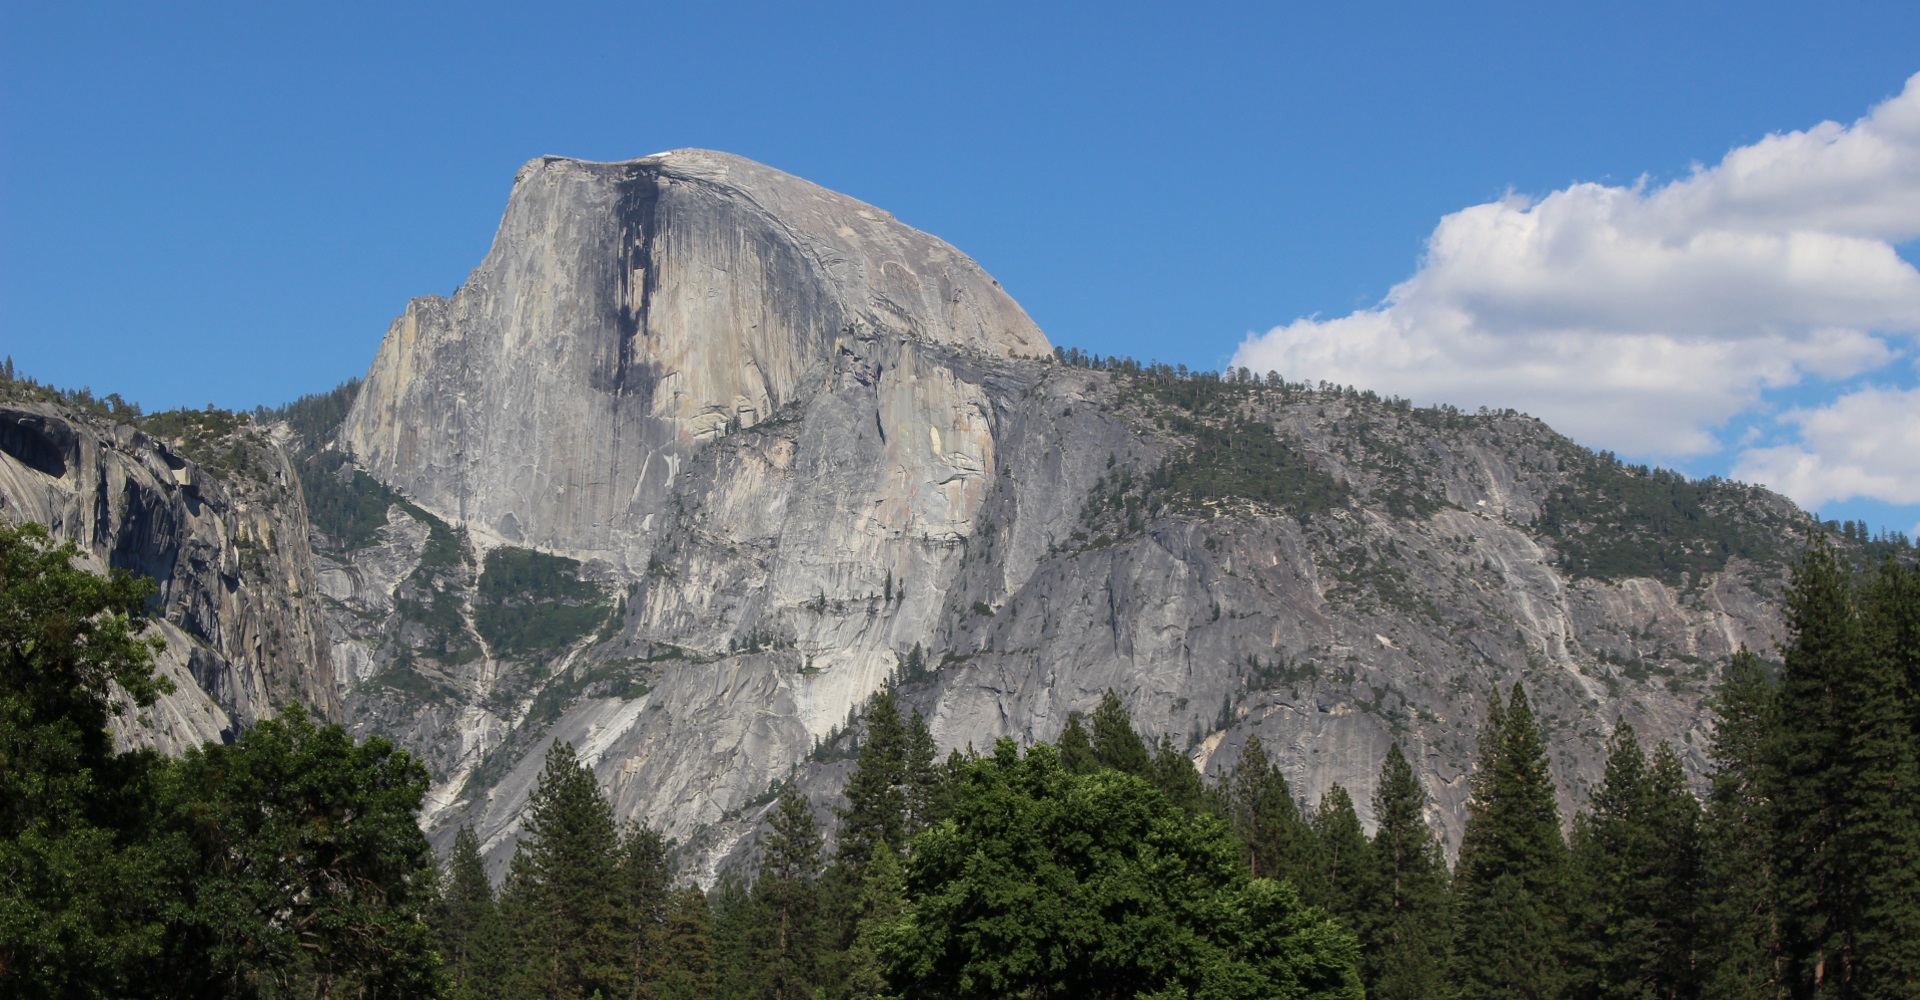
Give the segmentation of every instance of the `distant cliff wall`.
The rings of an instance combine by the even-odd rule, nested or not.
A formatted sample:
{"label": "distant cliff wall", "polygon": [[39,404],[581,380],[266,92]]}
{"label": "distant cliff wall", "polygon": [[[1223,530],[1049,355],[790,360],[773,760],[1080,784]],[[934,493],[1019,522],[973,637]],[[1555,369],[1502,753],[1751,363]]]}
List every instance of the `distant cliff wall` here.
{"label": "distant cliff wall", "polygon": [[[219,737],[297,700],[336,720],[340,711],[328,643],[312,604],[318,591],[307,537],[308,517],[294,472],[279,444],[247,418],[218,417],[234,426],[203,443],[233,467],[218,478],[161,437],[44,402],[0,402],[0,519],[41,522],[91,556],[95,570],[123,569],[155,578],[160,633],[168,644],[157,665],[179,688],[122,735],[126,740],[174,749]],[[194,432],[213,415],[192,416]]]}

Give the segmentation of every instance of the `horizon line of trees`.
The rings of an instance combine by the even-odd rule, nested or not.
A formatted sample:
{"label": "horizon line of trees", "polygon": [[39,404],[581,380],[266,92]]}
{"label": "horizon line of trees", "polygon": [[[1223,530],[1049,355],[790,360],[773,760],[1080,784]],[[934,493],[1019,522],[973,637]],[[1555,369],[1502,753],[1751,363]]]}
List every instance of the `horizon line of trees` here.
{"label": "horizon line of trees", "polygon": [[0,984],[8,996],[631,998],[1234,997],[1897,998],[1920,992],[1920,567],[1889,560],[1860,573],[1817,538],[1793,570],[1779,678],[1743,649],[1715,688],[1708,797],[1694,798],[1671,745],[1644,748],[1629,725],[1615,726],[1602,780],[1572,823],[1562,823],[1543,738],[1521,685],[1494,701],[1483,726],[1460,853],[1452,869],[1424,816],[1430,802],[1398,744],[1388,751],[1374,795],[1372,837],[1339,785],[1308,809],[1256,735],[1233,767],[1203,778],[1169,738],[1144,740],[1113,691],[1091,715],[1071,715],[1057,742],[937,755],[925,720],[888,684],[869,701],[856,763],[840,795],[833,849],[794,781],[779,788],[751,878],[725,877],[705,892],[672,870],[672,844],[644,824],[619,825],[593,774],[564,743],[552,748],[503,884],[490,883],[472,830],[461,830],[443,872],[415,822],[428,780],[418,761],[378,737],[362,743],[298,710],[171,761],[149,751],[115,752],[108,726],[117,702],[151,706],[163,692],[143,630],[149,581],[76,569],[77,550],[33,525],[0,528]]}

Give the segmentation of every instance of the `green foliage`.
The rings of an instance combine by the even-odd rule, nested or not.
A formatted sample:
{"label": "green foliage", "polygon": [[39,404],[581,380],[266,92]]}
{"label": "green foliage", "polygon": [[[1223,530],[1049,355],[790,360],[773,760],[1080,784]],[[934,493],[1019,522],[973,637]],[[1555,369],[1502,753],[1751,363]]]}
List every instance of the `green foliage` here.
{"label": "green foliage", "polygon": [[1071,711],[1057,744],[1057,751],[1063,768],[1074,774],[1087,774],[1098,770],[1100,766],[1093,753],[1091,740],[1086,731],[1083,712]]}
{"label": "green foliage", "polygon": [[296,704],[278,719],[262,721],[230,746],[211,744],[190,751],[162,777],[162,821],[179,835],[174,841],[175,895],[168,914],[170,963],[193,971],[191,996],[219,983],[253,983],[263,994],[287,995],[317,982],[349,983],[367,996],[398,997],[434,995],[441,989],[439,964],[425,920],[435,880],[433,855],[416,822],[430,779],[419,761],[378,736],[358,745],[339,725],[318,725]]}
{"label": "green foliage", "polygon": [[900,666],[899,677],[900,683],[904,685],[920,684],[929,681],[934,673],[929,667],[922,645],[916,642]]}
{"label": "green foliage", "polygon": [[473,601],[474,626],[497,656],[521,656],[562,649],[595,632],[608,618],[612,607],[606,593],[595,584],[579,579],[579,561],[527,549],[501,546],[488,553]]}
{"label": "green foliage", "polygon": [[1131,716],[1116,693],[1107,689],[1091,720],[1091,750],[1094,760],[1099,767],[1144,777],[1152,773],[1152,759],[1145,743],[1133,727]]}
{"label": "green foliage", "polygon": [[866,715],[867,731],[854,768],[843,789],[848,805],[840,811],[838,859],[858,869],[876,852],[902,850],[906,844],[908,734],[899,714],[897,694],[891,685],[885,685],[869,698]]}
{"label": "green foliage", "polygon": [[1194,509],[1218,500],[1244,499],[1276,507],[1296,515],[1324,513],[1347,504],[1347,488],[1281,439],[1268,423],[1247,419],[1228,419],[1220,423],[1198,422],[1191,427],[1191,443],[1148,476],[1148,490],[1165,493],[1175,504]]}
{"label": "green foliage", "polygon": [[1251,735],[1231,775],[1226,778],[1231,824],[1242,842],[1249,870],[1257,877],[1303,882],[1308,874],[1312,851],[1312,834],[1302,816],[1281,769],[1271,762],[1258,735]]}
{"label": "green foliage", "polygon": [[1729,557],[1776,562],[1783,556],[1779,541],[1785,527],[1740,506],[1751,488],[1713,478],[1695,481],[1677,472],[1622,464],[1609,453],[1594,455],[1582,452],[1569,457],[1576,466],[1568,482],[1549,496],[1543,505],[1539,529],[1555,541],[1561,563],[1570,574],[1608,580],[1647,576],[1677,587],[1686,575],[1695,580],[1724,568]]}
{"label": "green foliage", "polygon": [[275,408],[258,407],[254,412],[255,419],[261,423],[283,422],[300,437],[307,451],[317,451],[332,441],[349,412],[362,385],[361,379],[354,377],[326,392],[304,395],[291,402]]}
{"label": "green foliage", "polygon": [[1833,547],[1817,535],[1796,567],[1786,597],[1788,628],[1769,772],[1776,898],[1785,982],[1791,992],[1852,997],[1910,996],[1920,985],[1920,801],[1914,708],[1915,630],[1920,627],[1919,570],[1890,561],[1863,582],[1852,580]]}
{"label": "green foliage", "polygon": [[[245,437],[254,427],[245,414],[215,408],[210,405],[205,410],[181,409],[151,414],[137,419],[134,425],[152,437],[171,442],[181,456],[193,461],[220,479],[235,474],[247,475],[255,470]],[[265,442],[255,441],[256,446]]]}
{"label": "green foliage", "polygon": [[462,826],[456,835],[443,880],[441,900],[435,914],[435,943],[446,971],[450,997],[461,1000],[480,995],[483,987],[482,969],[485,951],[497,948],[500,931],[492,889],[479,850],[478,838],[470,826]]}
{"label": "green foliage", "polygon": [[1074,996],[1095,997],[1360,997],[1353,942],[1322,913],[1302,905],[1290,886],[1247,877],[1231,834],[1217,818],[1182,812],[1140,776],[1113,771],[1078,776],[1062,769],[1052,748],[1041,744],[1024,754],[1004,739],[991,756],[962,765],[953,818],[917,838],[905,881],[911,908],[877,937],[894,988],[916,997]]}
{"label": "green foliage", "polygon": [[231,745],[209,744],[168,762],[148,752],[115,753],[107,726],[116,689],[137,706],[150,704],[169,687],[151,673],[152,640],[140,637],[151,581],[92,575],[74,567],[75,548],[52,545],[44,528],[0,527],[0,986],[10,996],[280,996],[319,993],[321,984],[367,998],[434,996],[441,984],[424,917],[435,890],[432,857],[415,821],[428,781],[421,764],[382,739],[357,744],[337,725],[319,725],[295,705],[280,719],[261,721]]}
{"label": "green foliage", "polygon": [[128,970],[160,949],[162,896],[153,892],[159,860],[145,833],[142,789],[155,762],[150,755],[116,755],[108,728],[116,686],[138,705],[149,705],[171,686],[152,675],[151,658],[158,641],[142,637],[152,581],[120,573],[104,578],[73,566],[80,553],[71,543],[55,545],[42,525],[0,525],[0,987],[17,996],[94,995],[131,990]]}
{"label": "green foliage", "polygon": [[684,886],[669,894],[659,935],[659,948],[655,961],[653,979],[634,994],[657,1000],[711,1000],[717,993],[716,965],[718,960],[713,919],[707,897],[695,886]]}
{"label": "green foliage", "polygon": [[1694,995],[1692,960],[1694,941],[1698,806],[1688,791],[1670,746],[1662,744],[1651,767],[1631,727],[1620,722],[1608,745],[1609,752],[1603,781],[1593,792],[1589,810],[1576,819],[1572,844],[1569,889],[1569,953],[1573,958],[1572,995],[1603,1000]]}
{"label": "green foliage", "polygon": [[753,899],[748,885],[730,875],[724,875],[714,887],[710,899],[716,955],[714,996],[723,1000],[746,1000],[757,995],[760,974],[759,949],[764,922],[763,915]]}
{"label": "green foliage", "polygon": [[1325,909],[1356,932],[1364,925],[1363,914],[1373,877],[1373,863],[1370,847],[1348,793],[1340,784],[1333,784],[1322,798],[1312,821],[1311,875],[1301,887],[1304,899]]}
{"label": "green foliage", "polygon": [[550,997],[581,997],[598,990],[611,997],[631,982],[626,903],[620,877],[621,847],[610,806],[589,769],[581,763],[571,745],[555,742],[549,750],[544,770],[528,802],[523,836],[512,860],[498,908],[511,936],[514,989],[523,994]]}
{"label": "green foliage", "polygon": [[1448,876],[1443,850],[1424,820],[1426,798],[1397,742],[1390,747],[1372,802],[1377,828],[1371,844],[1373,867],[1361,919],[1362,975],[1370,996],[1380,1000],[1419,1000],[1444,995],[1444,967],[1451,936]]}
{"label": "green foliage", "polygon": [[17,372],[9,355],[0,366],[0,401],[23,403],[48,403],[114,423],[133,423],[140,418],[142,411],[138,404],[125,401],[116,392],[96,399],[89,386],[75,390],[63,390],[49,384],[44,384]]}
{"label": "green foliage", "polygon": [[1732,1000],[1765,1000],[1779,996],[1775,949],[1777,918],[1773,904],[1772,815],[1766,774],[1774,730],[1774,688],[1754,655],[1743,647],[1728,663],[1710,702],[1717,718],[1709,750],[1711,787],[1702,832],[1702,962],[1704,995]]}
{"label": "green foliage", "polygon": [[946,773],[936,760],[936,747],[924,717],[917,709],[912,712],[907,725],[907,745],[905,763],[906,799],[905,836],[910,839],[945,817],[950,810],[949,788]]}
{"label": "green foliage", "polygon": [[[629,823],[619,845],[619,872],[629,957],[628,973],[634,996],[642,995],[646,983],[665,977],[673,966],[667,954],[673,873],[669,855],[672,846],[662,833],[649,827]],[[704,904],[698,918],[683,914],[683,919],[705,919]],[[682,927],[680,932],[690,932],[692,928]]]}
{"label": "green foliage", "polygon": [[299,453],[294,459],[307,506],[309,522],[340,550],[350,551],[365,547],[377,540],[378,532],[387,525],[391,506],[404,502],[399,495],[349,463],[344,452]]}
{"label": "green foliage", "polygon": [[762,866],[751,895],[759,918],[751,944],[758,970],[748,995],[783,1000],[799,1000],[811,997],[817,982],[824,942],[817,881],[821,871],[821,838],[806,799],[790,783],[783,787],[774,809],[762,856]]}
{"label": "green foliage", "polygon": [[1208,808],[1206,789],[1199,773],[1190,758],[1174,745],[1170,736],[1163,734],[1154,751],[1150,767],[1151,780],[1167,799],[1189,813],[1198,813]]}
{"label": "green foliage", "polygon": [[1522,687],[1517,682],[1504,710],[1495,696],[1482,735],[1481,755],[1472,782],[1468,817],[1459,857],[1455,883],[1459,931],[1452,962],[1452,982],[1461,997],[1552,997],[1562,989],[1563,911],[1566,853],[1545,746]]}

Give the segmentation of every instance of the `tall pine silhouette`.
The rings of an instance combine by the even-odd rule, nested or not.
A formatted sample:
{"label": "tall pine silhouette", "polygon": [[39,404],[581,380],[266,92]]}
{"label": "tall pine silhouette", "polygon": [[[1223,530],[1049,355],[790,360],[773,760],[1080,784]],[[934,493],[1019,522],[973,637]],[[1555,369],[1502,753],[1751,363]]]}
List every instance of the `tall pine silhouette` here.
{"label": "tall pine silhouette", "polygon": [[1377,828],[1371,844],[1372,868],[1360,931],[1362,950],[1361,972],[1370,996],[1379,1000],[1422,1000],[1444,994],[1444,970],[1451,932],[1448,877],[1443,850],[1425,820],[1426,797],[1397,742],[1389,748],[1372,802]]}
{"label": "tall pine silhouette", "polygon": [[544,769],[530,798],[523,836],[511,863],[499,910],[511,936],[517,994],[557,1000],[569,1000],[599,991],[605,996],[620,995],[629,979],[626,925],[619,875],[619,837],[610,806],[590,770],[580,762],[571,744],[553,743]]}
{"label": "tall pine silhouette", "polygon": [[1785,979],[1792,995],[1849,998],[1909,997],[1920,989],[1920,830],[1911,691],[1899,644],[1902,570],[1890,565],[1860,593],[1831,545],[1817,535],[1797,565],[1786,595],[1789,640],[1785,647],[1773,780],[1774,857]]}
{"label": "tall pine silhouette", "polygon": [[1296,803],[1283,773],[1269,758],[1258,735],[1250,736],[1229,779],[1232,826],[1247,849],[1249,868],[1256,877],[1299,882],[1305,877],[1312,849],[1311,832]]}
{"label": "tall pine silhouette", "polygon": [[1779,923],[1773,904],[1772,813],[1767,774],[1774,735],[1774,689],[1753,653],[1742,647],[1726,666],[1710,702],[1718,720],[1708,752],[1711,765],[1709,798],[1702,830],[1701,964],[1704,996],[1734,1000],[1765,1000],[1780,996],[1776,947]]}
{"label": "tall pine silhouette", "polygon": [[1663,744],[1651,765],[1631,726],[1620,722],[1610,740],[1603,781],[1593,792],[1588,810],[1576,819],[1571,855],[1569,933],[1572,996],[1597,1000],[1632,1000],[1643,997],[1670,998],[1693,995],[1692,968],[1697,808],[1670,747]]}
{"label": "tall pine silhouette", "polygon": [[1523,688],[1517,682],[1504,709],[1494,700],[1483,735],[1455,882],[1459,933],[1452,963],[1452,977],[1457,995],[1468,1000],[1483,998],[1546,998],[1559,996],[1563,987],[1561,905],[1567,858],[1545,746]]}

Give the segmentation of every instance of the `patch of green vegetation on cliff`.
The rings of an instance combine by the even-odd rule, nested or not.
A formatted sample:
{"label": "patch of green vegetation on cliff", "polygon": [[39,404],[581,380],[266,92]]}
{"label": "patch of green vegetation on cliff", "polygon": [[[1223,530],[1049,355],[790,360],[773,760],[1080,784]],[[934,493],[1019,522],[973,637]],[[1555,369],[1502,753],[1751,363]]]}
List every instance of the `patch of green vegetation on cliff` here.
{"label": "patch of green vegetation on cliff", "polygon": [[395,500],[408,514],[427,526],[429,533],[419,562],[400,590],[395,609],[402,618],[425,628],[429,640],[415,649],[449,666],[469,662],[480,657],[482,650],[468,626],[461,596],[470,578],[463,571],[471,562],[463,535],[442,520],[400,497]]}
{"label": "patch of green vegetation on cliff", "polygon": [[304,451],[317,451],[333,438],[347,415],[361,386],[361,379],[352,378],[329,391],[306,395],[276,408],[259,407],[253,413],[261,423],[285,422],[302,439]]}
{"label": "patch of green vegetation on cliff", "polygon": [[344,552],[368,546],[376,540],[379,530],[387,525],[390,506],[402,500],[397,494],[357,468],[342,468],[348,465],[347,457],[341,452],[321,452],[301,456],[297,461],[297,468],[307,503],[309,522]]}
{"label": "patch of green vegetation on cliff", "polygon": [[1745,503],[1747,488],[1714,478],[1693,480],[1678,472],[1623,464],[1608,452],[1581,460],[1569,480],[1546,499],[1538,526],[1542,533],[1555,541],[1562,566],[1572,575],[1611,581],[1636,577],[1652,578],[1672,586],[1722,570],[1731,556],[1770,562],[1784,562],[1790,526]]}
{"label": "patch of green vegetation on cliff", "polygon": [[521,725],[542,727],[560,718],[566,710],[585,698],[615,698],[623,700],[636,699],[650,693],[653,670],[638,658],[618,658],[575,668],[554,679],[535,696]]}
{"label": "patch of green vegetation on cliff", "polygon": [[429,676],[418,669],[410,652],[403,648],[401,658],[369,679],[367,683],[370,687],[389,690],[413,702],[423,704],[454,704],[459,698],[459,692],[451,685],[440,679]]}
{"label": "patch of green vegetation on cliff", "polygon": [[612,605],[603,589],[578,577],[579,561],[516,547],[501,547],[489,553],[478,582],[474,602],[474,626],[498,655],[522,655],[564,648],[593,632],[608,620]]}
{"label": "patch of green vegetation on cliff", "polygon": [[1150,494],[1164,494],[1174,505],[1196,510],[1213,501],[1242,499],[1275,506],[1296,514],[1326,513],[1347,503],[1347,488],[1277,436],[1270,426],[1260,421],[1233,419],[1220,424],[1202,422],[1193,427],[1191,444],[1155,470],[1146,480]]}
{"label": "patch of green vegetation on cliff", "polygon": [[141,417],[142,411],[140,405],[125,400],[116,392],[102,397],[95,397],[89,386],[75,390],[64,390],[49,384],[42,383],[17,371],[10,356],[0,363],[0,401],[19,403],[49,403],[80,413],[116,423],[133,423]]}

